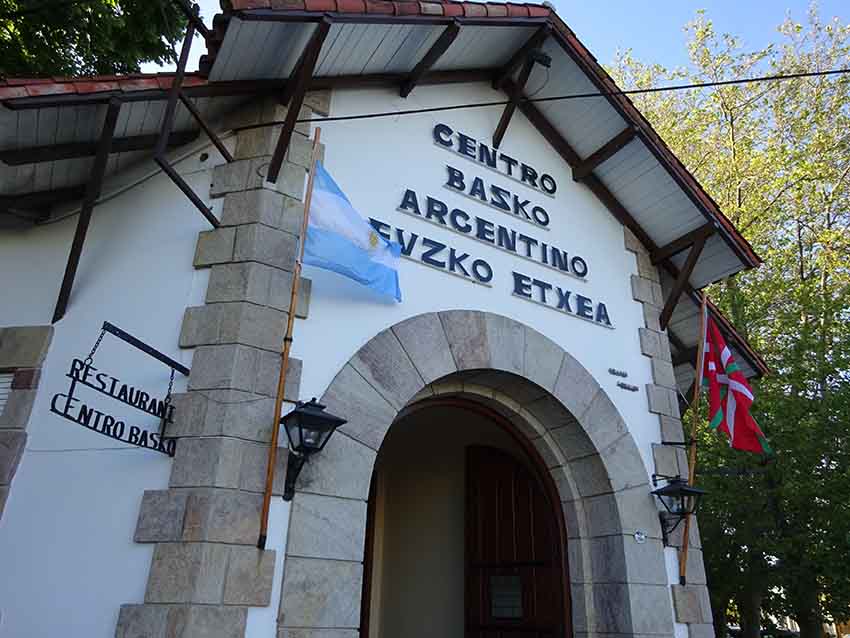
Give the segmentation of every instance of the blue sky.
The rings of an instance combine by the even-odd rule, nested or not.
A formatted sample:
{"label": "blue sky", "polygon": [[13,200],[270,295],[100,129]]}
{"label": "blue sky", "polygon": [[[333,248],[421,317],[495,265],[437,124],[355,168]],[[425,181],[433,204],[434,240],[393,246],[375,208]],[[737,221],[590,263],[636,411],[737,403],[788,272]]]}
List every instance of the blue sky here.
{"label": "blue sky", "polygon": [[[776,28],[784,19],[788,11],[796,21],[805,21],[809,0],[552,0],[557,12],[603,65],[611,63],[618,48],[632,48],[636,58],[644,62],[657,62],[669,67],[683,66],[688,63],[683,26],[702,8],[713,21],[717,31],[732,33],[741,37],[748,48],[754,49],[761,48],[778,38]],[[820,0],[819,5],[823,21],[837,15],[845,25],[850,22],[850,0]],[[206,24],[211,24],[212,16],[219,11],[219,0],[200,0],[201,12]],[[196,39],[189,68],[193,70],[197,68],[197,60],[203,49],[202,40]],[[143,71],[156,71],[160,69],[152,65],[145,65]]]}

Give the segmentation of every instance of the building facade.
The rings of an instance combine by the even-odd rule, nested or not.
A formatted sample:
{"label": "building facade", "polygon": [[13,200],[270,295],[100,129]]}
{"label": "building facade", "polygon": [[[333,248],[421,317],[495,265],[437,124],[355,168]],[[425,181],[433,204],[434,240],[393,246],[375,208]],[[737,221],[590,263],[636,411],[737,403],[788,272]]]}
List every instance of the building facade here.
{"label": "building facade", "polygon": [[[233,0],[204,35],[208,52],[198,73],[84,81],[9,81],[1,87],[0,272],[4,297],[0,319],[0,636],[348,638],[625,635],[708,638],[713,630],[697,526],[691,525],[686,582],[679,581],[682,525],[673,530],[652,490],[672,477],[688,476],[679,401],[692,384],[699,325],[698,289],[759,262],[756,255],[561,20],[546,6],[472,3]],[[295,308],[290,305],[314,135],[320,126],[322,163],[377,234],[402,245],[400,304],[333,273],[305,266]],[[289,312],[297,317],[284,396],[286,409],[314,397],[346,422],[302,469],[291,501],[282,498],[289,457],[282,446],[275,465],[266,548],[257,548],[282,349]],[[712,307],[748,375],[764,372],[760,359]],[[173,131],[158,148],[150,142],[165,128]]]}

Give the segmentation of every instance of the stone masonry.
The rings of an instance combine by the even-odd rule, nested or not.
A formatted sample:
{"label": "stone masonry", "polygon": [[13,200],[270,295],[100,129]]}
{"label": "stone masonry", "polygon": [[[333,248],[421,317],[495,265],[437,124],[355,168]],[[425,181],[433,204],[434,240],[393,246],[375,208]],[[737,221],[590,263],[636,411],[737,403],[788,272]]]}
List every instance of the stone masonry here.
{"label": "stone masonry", "polygon": [[6,501],[11,488],[12,481],[23,454],[27,439],[27,427],[39,383],[41,368],[53,335],[53,326],[24,326],[0,328],[0,373],[12,375],[11,388],[5,405],[0,411],[0,518],[2,518]]}
{"label": "stone masonry", "polygon": [[[642,304],[645,327],[640,329],[640,343],[642,354],[650,358],[654,383],[645,386],[650,411],[658,415],[662,442],[683,442],[685,438],[680,414],[669,340],[666,332],[661,331],[659,320],[664,301],[659,272],[652,263],[647,250],[631,231],[624,227],[626,249],[636,255],[638,274],[632,276],[632,291],[634,299]],[[687,572],[688,585],[672,585],[676,621],[688,625],[690,638],[708,638],[714,635],[712,616],[698,528],[695,518],[691,520]],[[653,444],[653,452],[656,474],[688,477],[687,452],[681,447]],[[671,546],[681,548],[684,523],[670,537]]]}
{"label": "stone masonry", "polygon": [[[116,638],[188,638],[198,636],[241,638],[245,633],[248,606],[266,606],[270,604],[276,552],[256,549],[283,338],[288,317],[291,285],[303,210],[303,192],[311,155],[308,124],[297,127],[277,183],[267,182],[264,176],[281,127],[287,108],[270,101],[258,101],[228,116],[223,128],[236,131],[234,161],[214,167],[209,197],[224,199],[220,228],[199,233],[194,259],[194,267],[211,269],[204,306],[186,308],[178,345],[195,350],[186,393],[174,395],[175,420],[166,433],[178,439],[168,489],[144,492],[134,541],[155,544],[144,603],[122,605]],[[298,400],[301,362],[291,358],[285,395],[288,401]],[[327,113],[329,94],[311,94],[301,114]],[[302,280],[296,317],[306,318],[309,307],[310,281]],[[274,493],[282,495],[287,456],[283,449],[278,455]]]}

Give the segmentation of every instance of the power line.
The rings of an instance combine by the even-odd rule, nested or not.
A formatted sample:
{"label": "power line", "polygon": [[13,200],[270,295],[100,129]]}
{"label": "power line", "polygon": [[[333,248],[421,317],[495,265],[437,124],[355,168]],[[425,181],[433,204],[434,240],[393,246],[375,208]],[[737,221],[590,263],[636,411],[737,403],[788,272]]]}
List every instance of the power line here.
{"label": "power line", "polygon": [[[623,96],[736,85],[838,75],[850,73],[850,67],[823,71],[802,72],[789,74],[780,74],[701,83],[692,83],[660,87],[654,87],[605,92],[594,92],[533,98],[525,97],[520,99],[518,103],[540,103],[623,95]],[[497,101],[477,102],[452,105],[350,115],[298,119],[296,123],[316,123],[358,120],[470,109],[509,105],[510,100],[499,100]]]}

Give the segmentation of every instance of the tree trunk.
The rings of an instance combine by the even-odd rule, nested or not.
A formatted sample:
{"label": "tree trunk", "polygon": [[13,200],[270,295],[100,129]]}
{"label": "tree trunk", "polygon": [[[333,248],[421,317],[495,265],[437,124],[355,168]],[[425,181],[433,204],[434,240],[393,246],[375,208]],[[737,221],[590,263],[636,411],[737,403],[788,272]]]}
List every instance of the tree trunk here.
{"label": "tree trunk", "polygon": [[715,638],[728,638],[728,630],[727,611],[731,597],[730,595],[726,594],[720,596],[711,596],[712,614],[715,634]]}
{"label": "tree trunk", "polygon": [[760,638],[761,622],[761,607],[763,595],[763,589],[756,583],[750,583],[736,598],[740,615],[741,625],[741,638]]}
{"label": "tree trunk", "polygon": [[798,598],[795,602],[796,615],[794,619],[798,624],[800,628],[800,638],[824,638],[823,624],[823,620],[821,616],[818,598],[818,589],[814,586],[807,591],[798,593]]}

